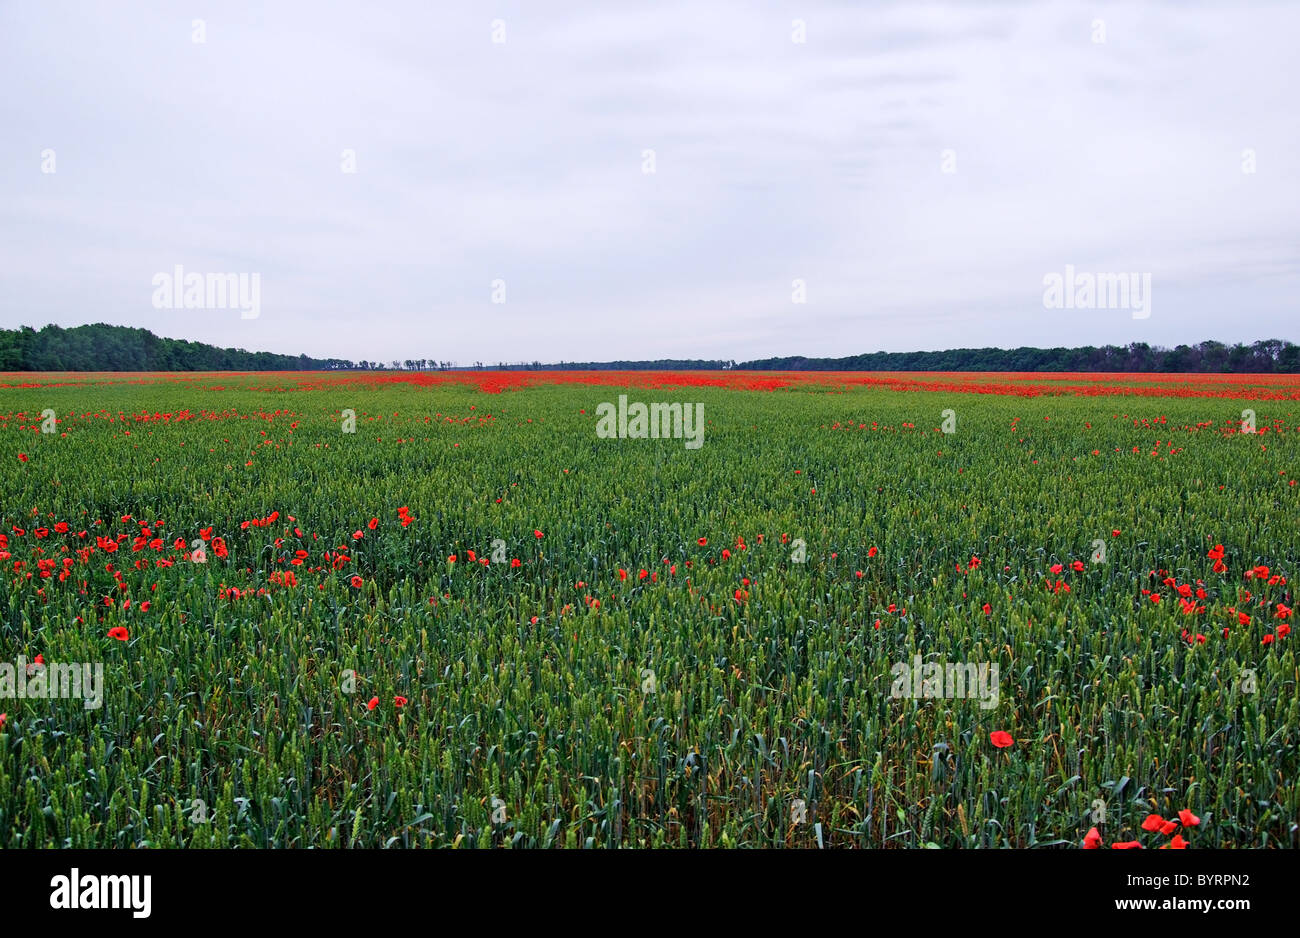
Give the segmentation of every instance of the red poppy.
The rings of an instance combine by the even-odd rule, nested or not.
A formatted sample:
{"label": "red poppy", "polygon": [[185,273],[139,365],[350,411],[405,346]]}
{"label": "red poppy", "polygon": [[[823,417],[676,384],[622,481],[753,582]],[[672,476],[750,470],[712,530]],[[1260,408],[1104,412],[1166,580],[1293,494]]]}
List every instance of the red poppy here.
{"label": "red poppy", "polygon": [[1111,845],[1112,849],[1142,849],[1141,843],[1135,840],[1134,841],[1120,842],[1116,842]]}
{"label": "red poppy", "polygon": [[368,524],[368,528],[373,531],[377,528],[378,522],[378,518],[372,518]]}
{"label": "red poppy", "polygon": [[1150,832],[1154,832],[1158,830],[1165,824],[1165,820],[1158,814],[1149,814],[1143,821],[1141,826],[1143,830]]}
{"label": "red poppy", "polygon": [[1179,820],[1184,827],[1193,827],[1200,825],[1200,818],[1196,816],[1188,809],[1183,809],[1179,811]]}
{"label": "red poppy", "polygon": [[355,588],[360,589],[364,585],[364,581],[360,575],[354,575],[351,579],[351,585]]}
{"label": "red poppy", "polygon": [[370,699],[367,703],[367,710],[373,711],[378,706],[379,702],[379,698],[376,696]]}
{"label": "red poppy", "polygon": [[108,637],[116,639],[120,641],[127,641],[129,638],[129,631],[124,627],[118,626],[111,628],[108,632]]}
{"label": "red poppy", "polygon": [[28,456],[24,453],[19,453],[18,458],[20,462],[25,463],[28,461]]}
{"label": "red poppy", "polygon": [[992,609],[990,603],[985,603],[982,608],[983,613],[987,616],[991,614]]}
{"label": "red poppy", "polygon": [[998,730],[990,733],[990,740],[994,746],[1000,749],[1008,748],[1015,743],[1012,737],[1007,731]]}
{"label": "red poppy", "polygon": [[1161,849],[1187,849],[1187,843],[1181,835],[1175,834],[1170,843],[1161,847]]}
{"label": "red poppy", "polygon": [[1085,836],[1083,843],[1083,849],[1099,849],[1101,845],[1102,839],[1096,827],[1092,827]]}
{"label": "red poppy", "polygon": [[395,707],[400,708],[406,705],[409,701],[403,696],[398,695],[394,697],[394,703]]}
{"label": "red poppy", "polygon": [[[878,552],[877,547],[872,546],[868,548],[867,556],[872,559]],[[974,558],[976,565],[978,565],[978,560]]]}
{"label": "red poppy", "polygon": [[702,547],[707,545],[708,542],[706,537],[701,537],[697,539],[697,544]]}
{"label": "red poppy", "polygon": [[534,535],[536,539],[541,539],[544,537],[544,533],[540,530],[534,530]]}

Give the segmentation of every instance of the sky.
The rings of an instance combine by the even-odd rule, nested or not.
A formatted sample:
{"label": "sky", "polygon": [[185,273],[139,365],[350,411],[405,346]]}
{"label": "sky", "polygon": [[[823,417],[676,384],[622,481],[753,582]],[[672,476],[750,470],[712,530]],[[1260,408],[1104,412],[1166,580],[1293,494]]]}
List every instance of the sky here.
{"label": "sky", "polygon": [[[824,356],[963,347],[1300,340],[1300,105],[1300,3],[830,2],[330,3],[48,3],[0,1],[0,326],[109,322],[228,347],[377,361],[423,358],[457,363],[678,358],[741,360],[793,354]],[[1053,309],[1044,280],[1073,273],[1149,275],[1150,305]],[[216,296],[166,309],[156,276],[242,274],[260,287],[256,315]]]}

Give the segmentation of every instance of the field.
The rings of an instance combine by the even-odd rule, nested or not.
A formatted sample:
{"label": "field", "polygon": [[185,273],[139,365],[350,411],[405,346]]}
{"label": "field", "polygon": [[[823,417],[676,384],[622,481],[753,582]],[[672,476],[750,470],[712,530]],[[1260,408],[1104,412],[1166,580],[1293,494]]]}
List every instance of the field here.
{"label": "field", "polygon": [[[12,686],[0,690],[0,847],[687,846],[872,848],[1113,846],[1297,847],[1300,711],[1291,609],[1300,550],[1300,380],[1286,376],[718,374],[1,374],[0,655]],[[598,409],[619,400],[703,404],[703,441],[599,437]],[[16,693],[38,654],[37,677],[61,663],[102,667],[102,699]],[[953,693],[953,674],[987,675],[979,694]],[[915,682],[896,676],[918,658],[940,665]]]}

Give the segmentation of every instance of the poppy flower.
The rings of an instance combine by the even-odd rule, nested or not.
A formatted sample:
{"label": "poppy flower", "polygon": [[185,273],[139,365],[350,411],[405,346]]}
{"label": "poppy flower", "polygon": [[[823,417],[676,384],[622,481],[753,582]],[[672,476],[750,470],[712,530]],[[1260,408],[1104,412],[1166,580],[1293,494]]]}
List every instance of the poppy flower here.
{"label": "poppy flower", "polygon": [[701,537],[697,539],[697,544],[702,547],[707,545],[708,542],[706,537]]}
{"label": "poppy flower", "polygon": [[1200,822],[1200,818],[1196,816],[1188,809],[1183,809],[1179,811],[1179,820],[1184,827],[1190,827],[1199,826]]}
{"label": "poppy flower", "polygon": [[1095,825],[1087,833],[1083,841],[1083,849],[1099,849],[1101,845],[1102,839]]}
{"label": "poppy flower", "polygon": [[1135,840],[1134,841],[1120,842],[1116,842],[1111,845],[1112,849],[1142,849],[1141,843]]}
{"label": "poppy flower", "polygon": [[362,577],[358,575],[354,575],[351,579],[351,585],[355,588],[360,589],[364,584]]}
{"label": "poppy flower", "polygon": [[[878,552],[877,547],[872,546],[868,548],[867,556],[872,559]],[[978,562],[976,559],[976,565]]]}
{"label": "poppy flower", "polygon": [[403,696],[398,695],[394,697],[394,703],[395,707],[400,708],[406,705],[409,701]]}
{"label": "poppy flower", "polygon": [[983,613],[987,616],[991,614],[992,609],[990,603],[985,603],[982,608]]}
{"label": "poppy flower", "polygon": [[368,528],[373,531],[377,528],[379,518],[372,518],[368,523]]}
{"label": "poppy flower", "polygon": [[7,719],[7,713],[0,713],[0,729],[3,728]]}
{"label": "poppy flower", "polygon": [[1181,835],[1175,834],[1170,843],[1161,847],[1161,849],[1187,849],[1187,843]]}
{"label": "poppy flower", "polygon": [[129,631],[124,627],[118,626],[111,628],[108,632],[108,637],[116,639],[120,641],[127,641],[129,638]]}
{"label": "poppy flower", "polygon": [[990,733],[990,740],[994,746],[1000,749],[1008,748],[1013,745],[1014,741],[1011,735],[1005,731],[999,730]]}
{"label": "poppy flower", "polygon": [[1165,820],[1158,814],[1149,814],[1143,821],[1141,826],[1143,830],[1150,832],[1154,832],[1159,830],[1165,824]]}
{"label": "poppy flower", "polygon": [[367,709],[371,711],[375,710],[379,703],[379,698],[376,696],[370,699],[367,703]]}
{"label": "poppy flower", "polygon": [[544,537],[544,533],[540,530],[534,530],[534,535],[536,539],[541,539]]}

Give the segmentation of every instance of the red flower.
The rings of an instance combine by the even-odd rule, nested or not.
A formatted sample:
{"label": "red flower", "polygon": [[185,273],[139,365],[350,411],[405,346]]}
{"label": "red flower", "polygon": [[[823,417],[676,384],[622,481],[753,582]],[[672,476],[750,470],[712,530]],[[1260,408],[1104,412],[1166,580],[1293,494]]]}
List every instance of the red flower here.
{"label": "red flower", "polygon": [[19,453],[18,458],[20,462],[25,463],[29,460],[25,453]]}
{"label": "red flower", "polygon": [[1083,843],[1083,849],[1099,849],[1101,845],[1102,839],[1095,825],[1086,833]]}
{"label": "red flower", "polygon": [[1112,537],[1118,537],[1121,535],[1121,531],[1118,529],[1113,529],[1111,533],[1112,533]]}
{"label": "red flower", "polygon": [[1154,832],[1160,829],[1165,823],[1164,819],[1159,814],[1149,814],[1142,823],[1142,829],[1149,832]]}
{"label": "red flower", "polygon": [[456,563],[458,557],[454,554],[447,556],[448,563]]}
{"label": "red flower", "polygon": [[985,603],[982,608],[983,613],[987,616],[991,614],[992,609],[990,603]]}
{"label": "red flower", "polygon": [[[877,547],[872,546],[868,548],[867,556],[872,559],[878,552]],[[974,558],[973,559],[978,566],[978,559]]]}
{"label": "red flower", "polygon": [[541,539],[544,537],[544,533],[540,530],[534,530],[534,535],[536,539]]}
{"label": "red flower", "polygon": [[990,733],[990,740],[994,746],[1000,749],[1008,748],[1015,743],[1011,735],[1005,731],[999,730]]}
{"label": "red flower", "polygon": [[367,703],[367,710],[373,711],[378,706],[379,702],[379,698],[376,696],[370,699]]}
{"label": "red flower", "polygon": [[706,537],[701,537],[697,539],[697,544],[702,547],[707,545],[708,542]]}
{"label": "red flower", "polygon": [[394,703],[395,707],[400,708],[406,705],[409,701],[403,696],[398,695],[394,697]]}
{"label": "red flower", "polygon": [[1185,828],[1190,827],[1199,826],[1200,822],[1200,818],[1196,816],[1188,809],[1183,809],[1179,811],[1179,820]]}
{"label": "red flower", "polygon": [[1161,849],[1187,849],[1187,843],[1181,835],[1175,834],[1168,845],[1163,845]]}
{"label": "red flower", "polygon": [[378,522],[378,518],[372,518],[368,524],[368,528],[373,531],[377,528]]}
{"label": "red flower", "polygon": [[1135,840],[1134,841],[1120,842],[1116,842],[1111,845],[1112,849],[1142,849],[1141,843]]}
{"label": "red flower", "polygon": [[365,534],[360,530],[356,530],[352,536],[354,540],[359,540],[363,538]]}
{"label": "red flower", "polygon": [[108,632],[108,637],[116,639],[120,641],[127,641],[129,638],[129,631],[124,627],[118,626],[111,628]]}
{"label": "red flower", "polygon": [[355,588],[360,589],[364,585],[364,581],[360,575],[354,575],[351,579],[351,585]]}

